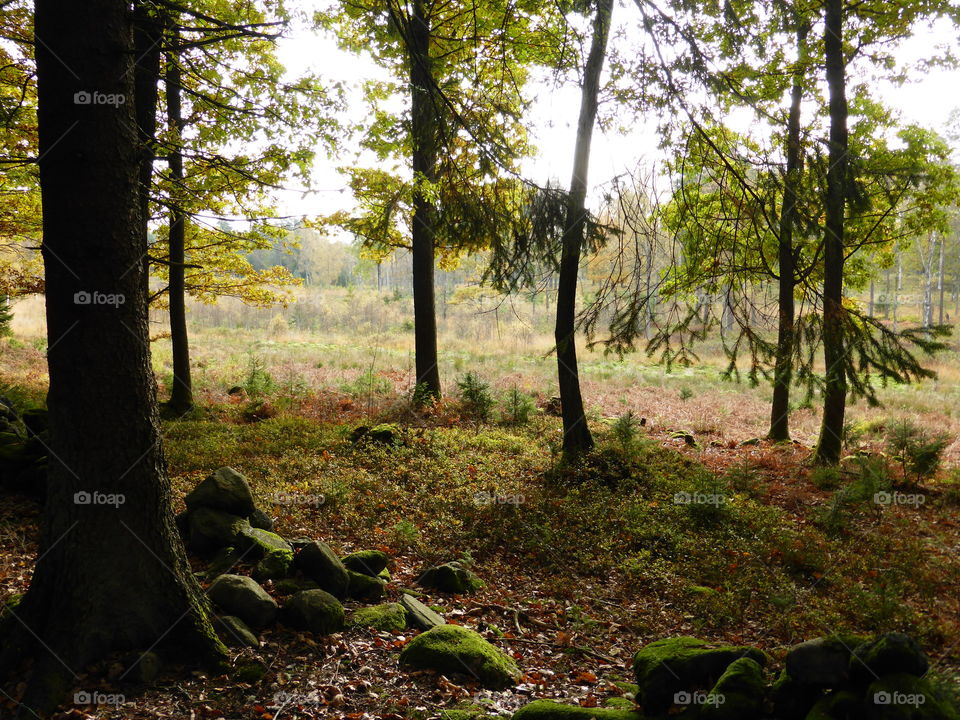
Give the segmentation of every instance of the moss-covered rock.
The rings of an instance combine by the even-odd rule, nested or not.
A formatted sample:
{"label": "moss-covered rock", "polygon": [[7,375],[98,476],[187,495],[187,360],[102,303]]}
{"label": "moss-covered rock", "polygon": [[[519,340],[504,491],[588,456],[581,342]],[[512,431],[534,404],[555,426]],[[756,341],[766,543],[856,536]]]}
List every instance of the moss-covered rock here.
{"label": "moss-covered rock", "polygon": [[338,598],[346,597],[349,585],[349,576],[347,570],[332,549],[325,543],[321,541],[313,541],[306,545],[296,554],[294,562],[296,567],[307,577],[316,582],[320,587]]}
{"label": "moss-covered rock", "polygon": [[604,706],[610,708],[630,710],[634,709],[636,706],[635,702],[625,697],[612,697],[606,699],[604,702]]}
{"label": "moss-covered rock", "polygon": [[239,618],[235,616],[222,616],[215,619],[214,627],[219,637],[229,647],[250,647],[256,649],[260,647],[260,643],[254,632]]}
{"label": "moss-covered rock", "polygon": [[918,644],[910,637],[902,633],[890,632],[856,647],[850,660],[850,676],[856,683],[867,684],[877,677],[901,673],[907,673],[919,677],[925,675],[929,666],[928,659]]}
{"label": "moss-covered rock", "polygon": [[277,604],[263,588],[251,578],[238,575],[225,574],[220,576],[209,586],[208,597],[227,614],[236,616],[251,627],[262,628],[274,622],[277,614]]}
{"label": "moss-covered rock", "polygon": [[861,643],[862,639],[831,636],[812,639],[794,646],[788,651],[785,664],[786,670],[795,683],[802,686],[832,689],[842,687],[849,677],[851,656],[854,648]]}
{"label": "moss-covered rock", "polygon": [[349,580],[347,594],[350,598],[363,601],[378,601],[383,598],[385,591],[385,584],[381,579],[347,569]]}
{"label": "moss-covered rock", "polygon": [[519,681],[521,673],[513,659],[501,652],[474,631],[461,626],[443,625],[420,634],[407,644],[400,655],[400,664],[418,669],[430,669],[446,675],[453,673],[470,676],[486,687],[501,688],[511,686]]}
{"label": "moss-covered rock", "polygon": [[859,695],[849,690],[833,690],[828,693],[818,700],[806,716],[806,720],[850,720],[862,718],[862,702]]}
{"label": "moss-covered rock", "polygon": [[443,593],[458,594],[466,594],[474,592],[483,587],[484,583],[472,572],[457,562],[451,562],[441,565],[425,569],[417,579],[417,583],[423,586]]}
{"label": "moss-covered rock", "polygon": [[897,673],[884,676],[874,682],[868,687],[864,703],[867,719],[872,720],[958,720],[960,716],[955,708],[945,699],[940,697],[928,681],[909,673]]}
{"label": "moss-covered rock", "polygon": [[274,551],[281,551],[288,553],[292,563],[293,555],[293,547],[279,535],[270,531],[252,527],[248,525],[240,531],[239,545],[247,559],[254,561],[261,559]]}
{"label": "moss-covered rock", "polygon": [[189,543],[192,549],[200,553],[212,552],[221,548],[239,545],[242,531],[249,528],[249,523],[245,518],[216,509],[207,507],[199,507],[189,513],[190,533],[190,539]]}
{"label": "moss-covered rock", "polygon": [[383,631],[401,631],[407,628],[407,613],[403,606],[398,603],[388,603],[359,609],[349,617],[348,625],[356,627],[368,627]]}
{"label": "moss-covered rock", "polygon": [[272,531],[274,527],[273,520],[262,510],[256,509],[248,517],[248,521],[252,527],[268,531]]}
{"label": "moss-covered rock", "polygon": [[352,431],[350,435],[350,439],[352,443],[371,442],[392,445],[399,443],[402,436],[400,428],[398,425],[391,423],[384,423],[372,427],[366,426],[359,426]]}
{"label": "moss-covered rock", "polygon": [[347,568],[356,572],[375,577],[385,570],[389,562],[389,556],[384,552],[377,550],[365,550],[352,553],[342,558],[341,562]]}
{"label": "moss-covered rock", "polygon": [[317,583],[307,578],[286,578],[276,581],[273,586],[274,590],[277,594],[282,596],[291,595],[304,590],[317,589],[321,589]]}
{"label": "moss-covered rock", "polygon": [[301,591],[292,596],[284,605],[282,617],[284,622],[291,627],[306,630],[323,635],[335,633],[341,631],[345,625],[345,613],[342,605],[334,596],[323,590],[317,589]]}
{"label": "moss-covered rock", "polygon": [[278,550],[272,550],[256,564],[252,572],[252,576],[257,580],[261,582],[268,580],[282,579],[288,576],[292,569],[293,559],[293,555],[292,551]]}
{"label": "moss-covered rock", "polygon": [[187,508],[190,512],[200,507],[206,507],[222,511],[245,518],[255,512],[255,507],[251,490],[245,477],[230,467],[220,467],[200,483],[185,498]]}
{"label": "moss-covered rock", "polygon": [[744,657],[731,663],[708,694],[699,716],[705,720],[742,720],[759,717],[766,693],[762,667],[755,660]]}
{"label": "moss-covered rock", "polygon": [[634,655],[633,670],[639,687],[638,700],[647,712],[661,712],[669,708],[676,693],[699,687],[712,687],[732,662],[741,658],[749,658],[763,666],[766,662],[766,655],[754,647],[714,645],[692,637],[677,637],[652,642]]}
{"label": "moss-covered rock", "polygon": [[513,720],[644,720],[644,716],[638,712],[625,709],[605,708],[589,708],[562,704],[547,700],[538,700],[524,706],[513,715]]}
{"label": "moss-covered rock", "polygon": [[231,546],[219,549],[210,560],[206,571],[202,573],[203,578],[210,581],[221,575],[229,572],[237,565],[241,558],[241,553],[235,548]]}

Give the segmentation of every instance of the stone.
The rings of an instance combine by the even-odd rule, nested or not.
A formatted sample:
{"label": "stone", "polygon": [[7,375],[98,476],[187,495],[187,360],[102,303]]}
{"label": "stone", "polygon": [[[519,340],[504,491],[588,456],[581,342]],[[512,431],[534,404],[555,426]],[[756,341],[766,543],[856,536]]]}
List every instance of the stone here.
{"label": "stone", "polygon": [[259,509],[255,509],[248,517],[248,521],[252,527],[268,531],[272,531],[274,527],[273,520],[263,511]]}
{"label": "stone", "polygon": [[327,544],[320,541],[313,541],[298,552],[295,557],[294,564],[304,575],[317,583],[320,587],[338,598],[346,597],[349,585],[349,576],[346,569],[337,556]]}
{"label": "stone", "polygon": [[214,627],[221,640],[229,647],[248,647],[256,649],[260,648],[260,642],[255,634],[241,619],[235,616],[223,616],[215,618]]}
{"label": "stone", "polygon": [[890,674],[905,673],[920,677],[926,674],[929,666],[928,659],[916,641],[903,633],[891,632],[864,643],[856,647],[850,660],[850,674],[854,681],[861,684],[867,684],[875,678]]}
{"label": "stone", "polygon": [[311,580],[306,578],[285,578],[279,580],[274,583],[274,591],[280,595],[291,595],[303,590],[316,589],[320,589],[318,584]]}
{"label": "stone", "polygon": [[446,622],[442,616],[411,595],[405,593],[401,595],[400,603],[408,613],[409,622],[414,626],[428,631],[434,627],[445,625]]}
{"label": "stone", "polygon": [[250,526],[245,518],[212,508],[206,507],[199,507],[189,513],[190,531],[190,547],[194,550],[201,553],[212,551],[225,547],[239,545],[241,532]]}
{"label": "stone", "polygon": [[347,569],[349,581],[347,595],[352,599],[363,601],[378,601],[383,598],[385,591],[385,583],[380,579],[358,572]]}
{"label": "stone", "polygon": [[760,717],[766,691],[762,667],[754,659],[743,657],[731,663],[708,694],[699,714],[702,720],[743,720],[747,718]]}
{"label": "stone", "polygon": [[187,509],[192,512],[195,508],[204,507],[211,508],[246,518],[256,510],[250,487],[245,477],[230,467],[221,467],[197,485],[185,498]]}
{"label": "stone", "polygon": [[850,661],[853,648],[857,646],[857,641],[846,641],[842,638],[832,637],[822,637],[806,641],[792,647],[787,654],[785,663],[786,671],[798,685],[803,686],[831,689],[840,687],[848,680],[850,669]]}
{"label": "stone", "polygon": [[274,533],[247,525],[240,532],[238,545],[244,552],[244,556],[251,561],[256,561],[276,552],[288,554],[292,563],[293,557],[293,548],[280,536]]}
{"label": "stone", "polygon": [[513,715],[512,720],[644,720],[644,716],[639,712],[633,710],[616,708],[591,708],[561,704],[550,700],[537,700],[524,706]]}
{"label": "stone", "polygon": [[701,687],[712,687],[732,662],[744,657],[749,658],[761,665],[766,664],[766,655],[756,648],[740,646],[714,645],[692,637],[676,637],[656,641],[649,644],[636,653],[633,662],[633,669],[639,689],[638,701],[648,713],[658,713],[666,710],[672,705],[675,693]]}
{"label": "stone", "polygon": [[241,554],[235,547],[227,547],[219,550],[211,559],[206,570],[203,574],[204,579],[211,581],[220,575],[230,572],[237,564],[241,558]]}
{"label": "stone", "polygon": [[771,689],[771,697],[773,705],[774,716],[780,720],[803,720],[824,694],[823,690],[814,687],[799,685],[784,668],[775,681]]}
{"label": "stone", "polygon": [[365,608],[361,608],[353,612],[349,619],[348,624],[355,627],[368,627],[383,631],[401,631],[407,629],[407,611],[400,603],[387,603]]}
{"label": "stone", "polygon": [[401,666],[432,670],[447,676],[454,673],[468,676],[487,688],[502,689],[513,685],[520,681],[521,673],[513,659],[503,653],[474,631],[461,626],[443,625],[422,633],[409,642],[402,651],[399,659]]}
{"label": "stone", "polygon": [[416,582],[422,586],[444,593],[457,594],[468,594],[474,592],[483,587],[483,582],[472,572],[457,562],[450,562],[445,564],[428,568],[421,573]]}
{"label": "stone", "polygon": [[216,578],[210,586],[207,594],[213,602],[227,614],[236,616],[251,627],[260,629],[271,624],[276,620],[278,608],[276,603],[264,589],[251,578],[239,575],[223,574]]}
{"label": "stone", "polygon": [[389,557],[386,553],[376,550],[367,550],[352,553],[344,557],[341,561],[345,567],[356,572],[375,577],[388,567]]}
{"label": "stone", "polygon": [[849,690],[833,690],[821,698],[812,708],[806,716],[806,720],[848,720],[848,718],[861,718],[863,705],[859,695]]}
{"label": "stone", "polygon": [[306,630],[323,635],[331,634],[341,631],[345,626],[343,605],[332,595],[321,589],[301,591],[292,596],[284,605],[282,618],[286,624],[296,629]]}

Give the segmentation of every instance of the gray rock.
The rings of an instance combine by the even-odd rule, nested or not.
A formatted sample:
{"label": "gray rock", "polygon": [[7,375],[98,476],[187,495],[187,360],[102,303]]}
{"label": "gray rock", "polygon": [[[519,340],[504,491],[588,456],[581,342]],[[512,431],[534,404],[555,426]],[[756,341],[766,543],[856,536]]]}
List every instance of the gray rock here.
{"label": "gray rock", "polygon": [[320,541],[312,541],[297,553],[294,562],[295,566],[307,577],[316,582],[320,587],[338,598],[346,597],[349,585],[349,577],[346,569],[337,556],[327,544]]}
{"label": "gray rock", "polygon": [[407,612],[410,623],[414,626],[426,630],[446,624],[444,618],[440,615],[414,597],[404,592],[400,598],[400,603]]}
{"label": "gray rock", "polygon": [[901,673],[906,673],[919,677],[924,676],[929,668],[928,659],[916,641],[902,633],[891,632],[856,647],[850,661],[850,675],[856,682],[867,683],[878,677]]}
{"label": "gray rock", "polygon": [[239,618],[235,616],[222,616],[217,618],[214,623],[214,627],[222,641],[228,646],[233,647],[250,647],[256,649],[260,647],[260,643],[254,632]]}
{"label": "gray rock", "polygon": [[352,553],[342,558],[343,565],[350,570],[374,577],[378,576],[387,566],[389,561],[389,557],[386,553],[376,550],[366,550]]}
{"label": "gray rock", "polygon": [[218,577],[211,585],[208,591],[209,598],[227,614],[236,616],[249,626],[255,628],[266,627],[275,621],[278,609],[277,604],[263,588],[251,578],[238,575],[225,574]]}
{"label": "gray rock", "polygon": [[249,485],[245,477],[231,468],[223,467],[217,470],[200,483],[185,498],[187,509],[192,512],[195,508],[206,507],[224,511],[244,518],[252,514],[256,510]]}
{"label": "gray rock", "polygon": [[247,519],[252,527],[268,531],[273,531],[274,527],[273,520],[263,511],[257,508]]}
{"label": "gray rock", "polygon": [[237,564],[241,558],[241,554],[235,547],[226,547],[218,551],[211,559],[207,569],[203,574],[204,579],[211,581],[220,575],[230,572]]}
{"label": "gray rock", "polygon": [[484,586],[483,582],[473,573],[457,562],[451,562],[442,565],[428,568],[422,572],[416,582],[422,586],[445,593],[458,594],[466,594],[474,592]]}
{"label": "gray rock", "polygon": [[329,593],[321,589],[301,591],[292,596],[285,604],[283,610],[283,621],[291,627],[325,635],[341,631],[345,625],[345,615],[343,607],[337,599]]}
{"label": "gray rock", "polygon": [[206,507],[199,507],[189,513],[190,529],[190,547],[196,551],[202,553],[226,547],[238,545],[242,531],[249,528],[249,524],[245,518],[212,508]]}
{"label": "gray rock", "polygon": [[348,569],[349,583],[347,593],[348,597],[358,600],[376,602],[383,598],[385,591],[385,583],[380,579]]}
{"label": "gray rock", "polygon": [[842,638],[820,637],[801,643],[791,648],[786,657],[786,670],[789,675],[798,685],[803,686],[828,689],[841,687],[848,679],[852,649],[858,643],[846,641]]}

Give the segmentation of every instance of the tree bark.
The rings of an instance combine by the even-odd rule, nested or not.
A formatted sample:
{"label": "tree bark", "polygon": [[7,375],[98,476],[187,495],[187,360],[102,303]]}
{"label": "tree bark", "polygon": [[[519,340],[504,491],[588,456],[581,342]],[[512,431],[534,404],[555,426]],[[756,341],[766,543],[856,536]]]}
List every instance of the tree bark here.
{"label": "tree bark", "polygon": [[430,53],[431,24],[426,14],[423,0],[413,0],[409,31],[410,88],[411,100],[412,167],[414,175],[414,185],[412,231],[412,257],[416,382],[423,394],[417,396],[422,400],[441,397],[441,388],[438,365],[437,333],[434,283],[435,251],[434,242],[436,211],[423,184],[432,185],[436,180],[438,118]]}
{"label": "tree bark", "polygon": [[186,318],[185,255],[187,220],[185,212],[180,205],[184,178],[182,139],[185,122],[182,116],[182,73],[179,63],[179,33],[172,33],[167,61],[166,81],[167,121],[174,143],[168,152],[168,161],[171,183],[171,203],[168,234],[169,256],[168,294],[172,352],[173,378],[169,407],[174,413],[181,415],[189,411],[194,405],[192,390],[188,331]]}
{"label": "tree bark", "polygon": [[597,113],[600,84],[612,14],[613,0],[598,0],[593,26],[591,45],[585,67],[576,140],[573,171],[567,203],[557,295],[555,337],[557,351],[559,388],[562,408],[564,457],[576,457],[593,447],[593,439],[586,420],[579,380],[575,335],[577,281],[581,252],[586,226],[586,193],[592,135]]}
{"label": "tree bark", "polygon": [[775,362],[769,438],[776,441],[789,441],[789,406],[793,364],[795,313],[796,258],[794,253],[793,236],[797,212],[797,192],[802,171],[801,126],[801,107],[803,95],[804,64],[806,60],[806,40],[810,27],[807,22],[799,19],[796,31],[798,58],[791,91],[791,100],[787,125],[786,170],[779,228],[778,253],[778,335]]}
{"label": "tree bark", "polygon": [[146,243],[142,228],[140,189],[141,158],[135,114],[132,13],[122,0],[90,0],[85,3],[36,0],[35,29],[44,42],[37,44],[39,155],[49,351],[49,475],[38,559],[30,587],[0,651],[0,674],[21,673],[18,665],[31,658],[29,682],[19,714],[45,713],[62,700],[85,666],[115,651],[156,649],[175,651],[188,661],[222,661],[226,651],[212,630],[207,603],[191,572],[173,520],[169,485],[158,426],[155,384],[150,363],[145,265]]}
{"label": "tree bark", "polygon": [[944,315],[945,285],[944,281],[945,265],[945,237],[941,234],[939,238],[938,285],[938,292],[939,296],[938,307],[938,324],[942,326],[944,323]]}
{"label": "tree bark", "polygon": [[814,461],[823,465],[836,465],[841,455],[847,387],[846,376],[843,297],[845,208],[847,193],[848,152],[848,109],[845,90],[845,62],[843,54],[843,29],[844,21],[843,0],[825,0],[825,62],[829,99],[830,124],[825,222],[823,313],[823,337],[825,369],[823,418]]}

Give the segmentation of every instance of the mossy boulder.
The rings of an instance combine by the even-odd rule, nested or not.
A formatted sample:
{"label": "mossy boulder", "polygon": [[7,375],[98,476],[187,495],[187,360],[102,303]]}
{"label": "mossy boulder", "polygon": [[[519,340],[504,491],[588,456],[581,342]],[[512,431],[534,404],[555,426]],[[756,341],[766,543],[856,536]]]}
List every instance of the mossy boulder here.
{"label": "mossy boulder", "polygon": [[749,658],[762,666],[766,663],[766,655],[756,648],[740,646],[716,645],[691,637],[677,637],[656,641],[644,647],[634,656],[633,669],[639,687],[638,700],[647,712],[663,712],[672,705],[675,693],[701,687],[712,687],[724,673],[731,663],[742,658]]}
{"label": "mossy boulder", "polygon": [[251,577],[228,574],[224,574],[215,579],[208,590],[208,595],[212,601],[226,613],[237,617],[252,628],[260,628],[270,625],[275,621],[278,607],[272,597],[256,582]]}
{"label": "mossy boulder", "polygon": [[420,669],[429,669],[445,675],[453,673],[470,676],[485,687],[497,689],[511,686],[520,681],[521,673],[513,659],[501,652],[473,630],[456,625],[443,625],[421,633],[405,646],[399,657],[400,665]]}
{"label": "mossy boulder", "polygon": [[850,660],[850,675],[856,683],[867,684],[877,677],[901,673],[907,673],[921,678],[927,672],[929,665],[928,659],[916,641],[902,633],[890,632],[856,647]]}
{"label": "mossy boulder", "polygon": [[350,598],[363,601],[378,601],[383,598],[385,591],[385,584],[381,579],[347,569],[349,580],[347,594]]}
{"label": "mossy boulder", "polygon": [[216,552],[210,560],[206,571],[202,573],[203,578],[210,581],[223,574],[229,572],[238,564],[241,559],[242,555],[236,548],[230,546],[221,549]]}
{"label": "mossy boulder", "polygon": [[304,590],[316,589],[320,589],[319,585],[315,582],[307,578],[286,578],[276,581],[273,587],[275,592],[280,595],[291,595]]}
{"label": "mossy boulder", "polygon": [[290,574],[292,568],[293,556],[292,551],[274,550],[260,560],[256,564],[251,574],[256,580],[260,582],[285,578]]}
{"label": "mossy boulder", "polygon": [[326,635],[341,631],[345,625],[345,613],[342,605],[333,595],[321,589],[301,591],[295,594],[285,603],[282,616],[285,623],[291,627],[310,631],[319,634]]}
{"label": "mossy boulder", "polygon": [[346,597],[349,585],[349,576],[347,570],[332,549],[325,543],[321,541],[313,541],[300,549],[294,560],[295,565],[304,575],[317,583],[320,587],[338,598]]}
{"label": "mossy boulder", "polygon": [[407,629],[407,613],[404,607],[398,603],[388,603],[359,609],[352,613],[347,624],[356,627],[368,627],[383,631],[401,631]]}
{"label": "mossy boulder", "polygon": [[342,558],[342,564],[348,569],[356,572],[375,577],[387,568],[389,561],[389,556],[384,552],[377,550],[365,550],[352,553]]}
{"label": "mossy boulder", "polygon": [[862,702],[859,695],[849,690],[833,690],[828,693],[818,700],[806,716],[806,720],[850,720],[862,718]]}
{"label": "mossy boulder", "polygon": [[247,527],[240,532],[240,542],[244,550],[244,557],[258,562],[252,575],[259,581],[282,578],[289,575],[292,569],[294,557],[293,547],[277,534],[259,528]]}
{"label": "mossy boulder", "polygon": [[705,720],[742,720],[759,717],[766,693],[762,665],[750,658],[744,657],[732,662],[718,680],[707,696],[699,716]]}
{"label": "mossy boulder", "polygon": [[366,426],[359,426],[352,431],[350,435],[350,439],[352,443],[369,442],[384,444],[393,445],[398,443],[402,437],[400,427],[392,423],[385,423],[376,425],[372,427]]}
{"label": "mossy boulder", "polygon": [[472,572],[457,562],[450,562],[445,564],[425,569],[417,579],[417,583],[424,587],[444,593],[457,594],[468,594],[476,591],[483,587],[484,583]]}
{"label": "mossy boulder", "polygon": [[848,680],[850,669],[850,660],[854,648],[861,643],[863,639],[836,637],[820,637],[793,646],[787,654],[785,666],[788,673],[798,685],[812,687],[832,689],[841,687]]}
{"label": "mossy boulder", "polygon": [[229,647],[250,647],[256,649],[260,647],[260,643],[255,633],[239,618],[235,616],[222,616],[215,619],[214,627],[219,637]]}
{"label": "mossy boulder", "polygon": [[268,531],[272,531],[274,527],[273,520],[261,509],[256,509],[248,517],[248,521],[252,527]]}
{"label": "mossy boulder", "polygon": [[644,720],[644,716],[640,712],[618,708],[590,708],[563,704],[547,700],[537,700],[524,706],[514,714],[512,720]]}
{"label": "mossy boulder", "polygon": [[200,507],[205,507],[215,509],[246,518],[256,511],[251,490],[246,478],[238,472],[228,467],[220,467],[200,483],[186,496],[185,500],[188,511],[192,511]]}
{"label": "mossy boulder", "polygon": [[241,535],[245,529],[249,529],[249,522],[243,517],[212,508],[206,507],[199,507],[189,513],[190,533],[189,543],[191,548],[200,553],[211,552],[225,547],[236,546],[240,543]]}
{"label": "mossy boulder", "polygon": [[910,673],[897,673],[884,676],[872,683],[868,688],[864,702],[866,717],[872,720],[958,720],[960,716],[955,708],[945,699],[941,698],[929,682]]}

